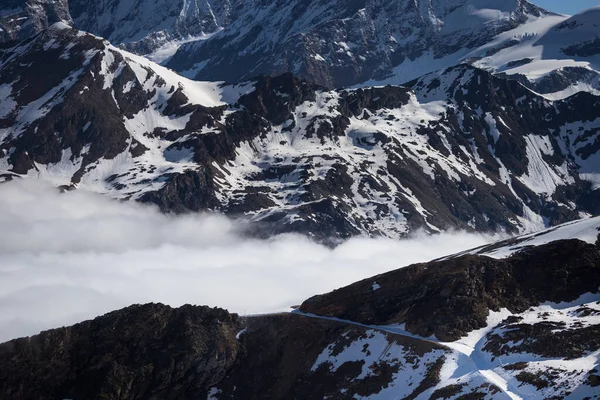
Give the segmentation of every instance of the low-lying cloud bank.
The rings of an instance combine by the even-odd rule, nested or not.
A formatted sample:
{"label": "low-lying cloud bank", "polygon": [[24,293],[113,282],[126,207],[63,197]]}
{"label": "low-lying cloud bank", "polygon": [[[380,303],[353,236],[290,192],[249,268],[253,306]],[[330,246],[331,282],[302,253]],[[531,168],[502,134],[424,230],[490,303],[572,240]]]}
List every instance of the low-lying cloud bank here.
{"label": "low-lying cloud bank", "polygon": [[134,303],[157,302],[178,306],[186,303],[218,306],[243,314],[283,311],[315,294],[326,292],[370,276],[417,262],[425,261],[487,243],[490,239],[480,235],[453,232],[435,236],[420,235],[403,241],[357,238],[331,249],[296,235],[285,235],[266,240],[243,238],[233,221],[214,215],[167,216],[150,207],[113,201],[101,195],[78,191],[61,194],[55,189],[36,182],[17,181],[0,185],[0,225],[3,231],[0,246],[0,342],[16,337],[34,334],[41,330],[75,323]]}

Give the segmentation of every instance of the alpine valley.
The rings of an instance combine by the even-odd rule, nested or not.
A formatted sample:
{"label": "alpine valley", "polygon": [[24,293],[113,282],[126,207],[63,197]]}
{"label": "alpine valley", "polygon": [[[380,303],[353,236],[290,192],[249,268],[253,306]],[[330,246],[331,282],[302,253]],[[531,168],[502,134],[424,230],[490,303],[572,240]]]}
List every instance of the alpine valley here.
{"label": "alpine valley", "polygon": [[201,306],[136,305],[89,321],[0,345],[0,398],[15,399],[568,399],[600,399],[600,11],[600,5],[573,16],[555,14],[523,0],[5,0],[0,5],[0,186],[14,180],[41,180],[62,191],[86,190],[118,200],[146,203],[168,214],[214,212],[242,222],[248,236],[268,238],[285,233],[298,233],[332,247],[356,235],[400,239],[418,233],[432,234],[457,230],[514,238],[440,260],[402,268],[305,301],[294,313],[249,317]]}

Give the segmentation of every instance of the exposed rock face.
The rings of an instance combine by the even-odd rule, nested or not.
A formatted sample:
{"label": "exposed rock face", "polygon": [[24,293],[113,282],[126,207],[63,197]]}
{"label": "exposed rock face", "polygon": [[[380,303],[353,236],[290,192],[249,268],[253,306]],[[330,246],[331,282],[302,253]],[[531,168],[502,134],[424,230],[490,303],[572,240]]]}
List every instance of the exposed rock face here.
{"label": "exposed rock face", "polygon": [[238,346],[236,335],[241,325],[237,316],[215,308],[185,306],[176,310],[158,303],[140,306],[133,306],[71,327],[42,332],[39,336],[19,339],[0,345],[0,393],[3,398],[18,399],[181,399],[192,398],[222,379],[237,358]]}
{"label": "exposed rock face", "polygon": [[[298,3],[279,1],[266,3],[241,1],[232,7],[230,24],[223,30],[209,39],[183,45],[168,65],[178,71],[193,70],[199,79],[237,81],[248,79],[260,74],[276,74],[291,72],[312,82],[328,87],[342,87],[373,79],[383,79],[392,74],[395,67],[409,60],[424,58],[441,59],[457,52],[478,47],[488,42],[499,33],[513,28],[525,22],[531,16],[539,16],[546,12],[525,1],[493,2],[474,5],[463,0],[425,1],[381,1],[377,0],[347,1],[312,0]],[[475,17],[474,7],[497,9],[494,17],[488,20]],[[408,80],[417,76],[406,75],[403,79]],[[421,70],[421,74],[433,70]]]}
{"label": "exposed rock face", "polygon": [[[302,304],[300,310],[307,313],[350,320],[372,325],[405,324],[408,331],[427,337],[433,334],[443,341],[456,340],[468,332],[485,326],[489,310],[509,309],[514,312],[522,312],[530,307],[546,301],[558,302],[575,300],[585,293],[596,293],[600,287],[600,253],[595,246],[576,240],[555,242],[520,252],[506,259],[500,260],[480,256],[466,255],[442,261],[415,265],[365,280],[327,294],[313,297]],[[378,290],[371,290],[374,282],[381,286]]]}
{"label": "exposed rock face", "polygon": [[[451,350],[436,343],[338,322],[319,320],[297,315],[278,315],[246,318],[242,321],[222,310],[188,306],[173,310],[160,304],[131,307],[72,327],[44,332],[37,336],[16,340],[0,345],[0,394],[11,399],[50,399],[61,398],[84,399],[194,399],[202,398],[251,400],[256,399],[301,399],[330,396],[340,399],[352,399],[358,396],[380,395],[408,399],[429,395],[447,385],[441,380],[440,372],[447,360],[454,355]],[[463,388],[455,393],[477,393],[481,395],[498,393],[499,389],[485,381],[481,376],[463,371],[461,375]]]}
{"label": "exposed rock face", "polygon": [[82,30],[94,33],[107,39],[116,45],[120,45],[141,54],[146,54],[155,50],[165,43],[202,35],[213,33],[229,23],[232,6],[230,0],[196,0],[160,1],[138,0],[126,2],[119,0],[112,0],[100,2],[91,2],[84,0],[69,0],[69,8],[76,27]]}
{"label": "exposed rock face", "polygon": [[[165,212],[215,210],[254,221],[259,235],[297,231],[327,240],[363,234],[401,237],[417,229],[433,231],[455,228],[470,230],[519,232],[538,229],[600,212],[600,191],[593,183],[599,171],[600,97],[585,92],[560,101],[549,102],[514,81],[497,78],[487,72],[465,65],[423,76],[406,87],[392,86],[329,91],[287,74],[235,86],[190,81],[144,59],[118,49],[97,38],[59,24],[32,39],[9,48],[0,55],[0,89],[5,96],[0,109],[0,174],[4,180],[25,174],[59,182],[61,186],[96,189],[119,199],[130,199],[156,204]],[[51,65],[52,74],[42,73]]]}
{"label": "exposed rock face", "polygon": [[3,43],[28,38],[46,29],[53,24],[62,21],[68,23],[72,23],[69,11],[69,5],[67,0],[4,0],[0,6],[0,43]]}

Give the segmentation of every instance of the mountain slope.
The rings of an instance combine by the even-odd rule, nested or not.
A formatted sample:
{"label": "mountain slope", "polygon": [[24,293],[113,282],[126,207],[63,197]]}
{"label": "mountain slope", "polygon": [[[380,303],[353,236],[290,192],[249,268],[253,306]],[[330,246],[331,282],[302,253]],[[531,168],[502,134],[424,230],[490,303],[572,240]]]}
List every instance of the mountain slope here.
{"label": "mountain slope", "polygon": [[[465,65],[430,74],[411,83],[411,88],[393,86],[331,91],[312,86],[287,74],[235,86],[190,81],[145,59],[123,51],[94,36],[58,24],[34,38],[6,50],[0,58],[0,87],[5,98],[0,103],[0,166],[4,180],[19,176],[49,180],[57,186],[97,191],[118,198],[155,203],[165,212],[215,210],[256,222],[262,235],[291,231],[307,233],[323,239],[365,234],[400,237],[421,228],[432,232],[453,228],[515,232],[524,232],[598,213],[598,151],[599,97],[584,92],[561,101],[549,101],[517,83]],[[53,73],[41,78],[40,72],[52,64]]]}
{"label": "mountain slope", "polygon": [[[600,218],[566,224],[536,235],[499,243],[473,251],[474,255],[455,255],[439,261],[415,265],[370,278],[327,294],[316,296],[304,302],[299,310],[322,318],[356,322],[406,336],[415,333],[456,350],[473,361],[481,373],[495,382],[513,398],[529,399],[540,398],[593,399],[599,397],[598,364],[600,353],[599,331],[600,322]],[[495,259],[479,254],[491,254]]]}
{"label": "mountain slope", "polygon": [[[529,247],[506,258],[495,259],[479,255],[457,255],[444,260],[414,265],[361,281],[328,294],[315,297],[304,302],[299,313],[241,317],[222,310],[187,305],[177,309],[157,304],[130,307],[83,323],[0,344],[0,394],[14,399],[87,398],[141,399],[150,398],[193,399],[303,399],[307,398],[366,399],[450,399],[483,398],[497,400],[511,399],[562,398],[567,399],[598,398],[600,339],[600,247],[573,238],[594,242],[600,231],[599,218],[564,225],[541,235],[561,240]],[[512,244],[498,243],[496,249],[511,249]]]}
{"label": "mountain slope", "polygon": [[63,21],[85,31],[104,37],[115,45],[159,62],[168,62],[171,68],[201,80],[240,82],[261,74],[274,75],[289,72],[325,87],[364,86],[405,83],[425,73],[467,62],[495,73],[511,76],[527,86],[554,99],[564,98],[581,90],[599,94],[600,82],[596,44],[600,37],[600,30],[596,24],[598,9],[591,9],[572,17],[552,14],[523,0],[504,2],[489,0],[394,1],[364,0],[351,2],[314,0],[310,2],[270,2],[215,0],[206,1],[182,0],[174,2],[139,0],[132,1],[114,0],[99,2],[30,0],[25,5],[10,2],[0,7],[0,42],[23,39],[41,31],[54,22]]}
{"label": "mountain slope", "polygon": [[246,2],[238,5],[229,25],[209,39],[184,44],[169,62],[169,67],[200,79],[237,81],[251,78],[260,74],[276,74],[289,72],[326,87],[342,87],[374,79],[381,80],[390,75],[394,69],[421,60],[412,72],[405,71],[396,83],[405,82],[427,72],[456,64],[463,54],[488,42],[499,33],[509,30],[526,22],[531,18],[543,16],[546,12],[522,0],[503,2],[491,0],[469,1],[460,0],[428,1],[414,1],[400,0],[389,2],[375,0],[350,2],[314,0],[302,3],[293,3],[278,1],[265,4]]}

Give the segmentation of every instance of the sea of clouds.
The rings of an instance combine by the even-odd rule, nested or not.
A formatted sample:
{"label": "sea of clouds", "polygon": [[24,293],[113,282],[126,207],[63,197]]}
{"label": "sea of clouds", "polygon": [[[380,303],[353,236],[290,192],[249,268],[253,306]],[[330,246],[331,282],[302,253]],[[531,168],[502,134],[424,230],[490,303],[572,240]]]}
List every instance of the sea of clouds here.
{"label": "sea of clouds", "polygon": [[189,304],[217,306],[242,314],[266,313],[287,310],[312,295],[327,292],[355,281],[417,262],[426,261],[487,243],[492,239],[481,235],[455,232],[432,236],[420,234],[405,240],[358,238],[349,240],[333,249],[313,242],[299,235],[284,235],[265,240],[244,237],[236,223],[224,217],[215,215],[196,215],[174,216],[162,214],[153,207],[127,202],[118,202],[101,195],[78,190],[61,194],[54,188],[35,181],[18,180],[0,185],[0,226],[2,230],[0,245],[0,342],[17,337],[32,335],[42,330],[76,323],[135,303],[160,302],[174,306]]}

